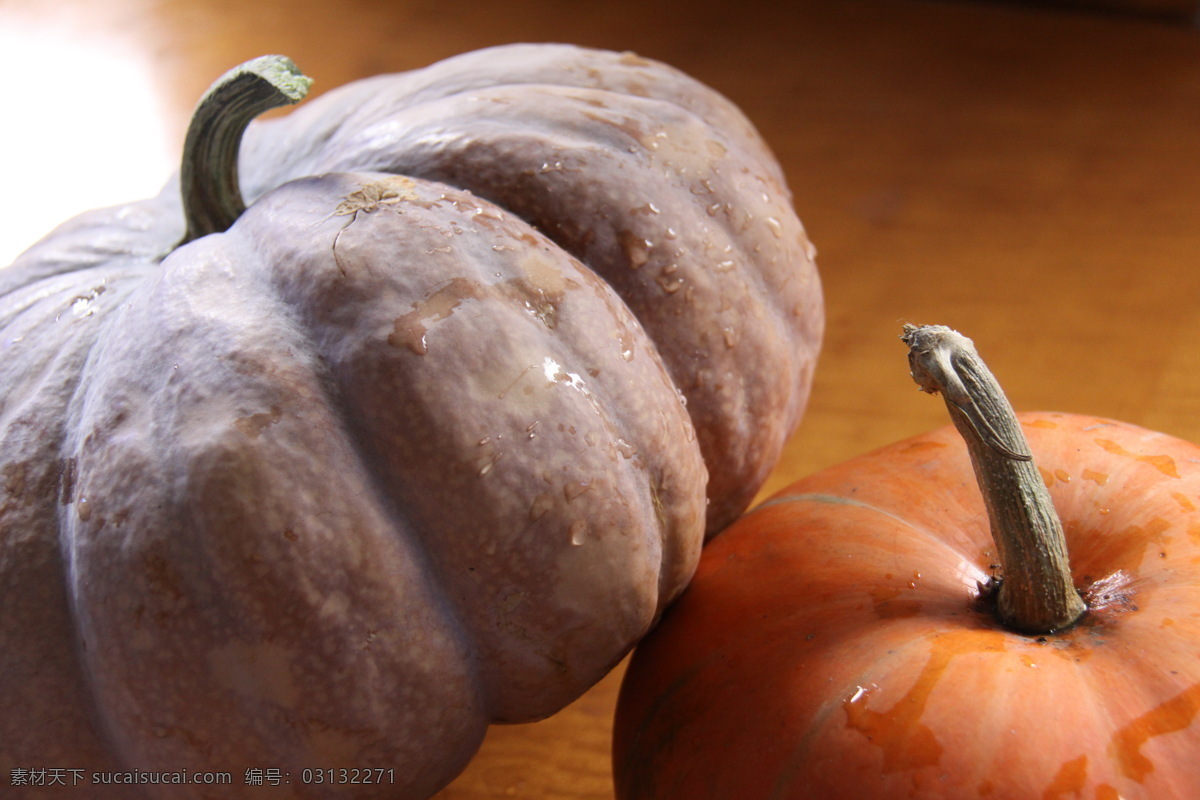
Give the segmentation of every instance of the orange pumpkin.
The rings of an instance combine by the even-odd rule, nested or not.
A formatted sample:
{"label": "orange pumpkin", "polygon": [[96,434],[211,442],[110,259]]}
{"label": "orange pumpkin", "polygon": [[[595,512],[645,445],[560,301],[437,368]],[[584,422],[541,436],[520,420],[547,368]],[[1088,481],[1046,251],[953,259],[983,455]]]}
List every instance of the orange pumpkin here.
{"label": "orange pumpkin", "polygon": [[[614,742],[616,793],[620,799],[797,798],[1193,798],[1200,790],[1200,447],[1112,419],[1053,413],[1009,414],[1015,433],[995,424],[968,369],[941,353],[958,385],[932,383],[914,366],[923,388],[941,390],[969,449],[951,427],[903,441],[796,482],[748,513],[706,547],[698,574],[682,599],[635,654],[621,689]],[[1019,566],[1004,563],[988,529],[1006,516],[984,502],[973,476],[1003,484],[1005,471],[1035,476],[1029,492],[1047,494],[1061,521],[1071,568],[1066,575],[1088,608],[1060,630],[1021,632],[997,616],[997,596],[1016,585]]]}

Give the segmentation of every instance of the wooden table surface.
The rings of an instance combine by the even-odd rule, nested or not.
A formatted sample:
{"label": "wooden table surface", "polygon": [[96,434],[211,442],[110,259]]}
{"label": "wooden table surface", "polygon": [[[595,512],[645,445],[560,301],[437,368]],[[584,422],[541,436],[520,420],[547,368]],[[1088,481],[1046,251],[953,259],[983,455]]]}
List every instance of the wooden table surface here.
{"label": "wooden table surface", "polygon": [[[730,96],[758,126],[786,168],[799,212],[817,246],[827,297],[828,331],[809,411],[767,489],[869,449],[944,423],[943,407],[912,386],[898,337],[903,322],[949,324],[972,336],[1018,408],[1068,410],[1120,418],[1198,441],[1200,433],[1200,31],[1159,22],[986,3],[873,0],[779,3],[532,0],[474,5],[440,0],[103,0],[0,0],[0,87],[1,263],[6,261],[71,212],[153,193],[171,169],[193,102],[215,77],[234,64],[269,51],[290,54],[317,82],[315,92],[376,72],[415,68],[458,52],[502,42],[555,40],[636,52],[674,64]],[[621,675],[620,668],[571,707],[541,724],[493,728],[477,758],[440,800],[502,797],[610,800],[609,721]]]}

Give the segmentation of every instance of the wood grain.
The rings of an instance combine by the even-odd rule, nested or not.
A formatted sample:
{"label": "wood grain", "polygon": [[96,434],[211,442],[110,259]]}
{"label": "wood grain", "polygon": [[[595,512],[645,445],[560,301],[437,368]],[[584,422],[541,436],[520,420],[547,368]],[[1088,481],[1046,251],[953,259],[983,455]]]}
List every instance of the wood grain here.
{"label": "wood grain", "polygon": [[[904,322],[948,324],[971,336],[1019,410],[1050,409],[1113,416],[1200,441],[1200,33],[1189,27],[1015,5],[875,0],[794,3],[787,13],[774,3],[527,0],[512,3],[448,4],[442,0],[263,0],[109,0],[44,0],[36,5],[0,0],[0,32],[35,23],[87,43],[101,42],[154,70],[149,79],[160,110],[158,142],[167,153],[178,148],[192,104],[213,78],[235,63],[270,51],[289,54],[316,80],[315,93],[375,72],[414,68],[460,51],[510,41],[556,40],[639,52],[672,63],[726,93],[754,120],[786,168],[799,212],[817,246],[827,294],[828,334],[809,413],[767,486],[768,492],[823,466],[944,423],[942,405],[913,390],[899,337]],[[620,668],[567,710],[542,723],[493,729],[477,759],[439,799],[526,798],[612,800],[607,741]],[[35,161],[40,178],[4,191],[26,199],[46,180],[61,197],[88,185],[91,170],[55,171],[63,156],[0,146],[0,173],[12,175],[19,161]],[[88,128],[120,127],[122,120],[84,119],[74,145],[98,166],[106,154],[88,152]],[[6,106],[5,126],[37,130],[40,108]],[[42,230],[0,229],[0,251],[26,246]],[[113,203],[126,188],[109,180]]]}

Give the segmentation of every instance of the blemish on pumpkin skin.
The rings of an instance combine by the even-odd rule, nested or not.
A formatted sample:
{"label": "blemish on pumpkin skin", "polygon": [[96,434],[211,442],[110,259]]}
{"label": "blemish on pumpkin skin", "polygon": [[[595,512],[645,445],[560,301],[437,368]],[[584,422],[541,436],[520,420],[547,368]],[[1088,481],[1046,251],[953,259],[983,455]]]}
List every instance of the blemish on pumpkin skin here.
{"label": "blemish on pumpkin skin", "polygon": [[372,213],[386,205],[393,205],[405,200],[415,202],[419,199],[414,191],[414,183],[409,179],[398,175],[383,181],[364,185],[343,197],[329,217],[350,216],[349,220],[335,235],[331,248],[332,254],[339,271],[344,276],[347,272],[338,254],[338,245],[342,235],[358,218],[359,212]]}
{"label": "blemish on pumpkin skin", "polygon": [[848,727],[865,736],[870,743],[882,750],[884,773],[938,766],[943,749],[932,730],[920,721],[930,698],[954,658],[961,655],[1005,651],[1003,633],[981,643],[977,634],[967,637],[938,637],[933,640],[930,656],[911,688],[887,711],[878,711],[868,708],[871,698],[877,694],[878,687],[858,687],[843,703]]}
{"label": "blemish on pumpkin skin", "polygon": [[185,594],[179,577],[168,561],[166,557],[158,554],[147,554],[143,560],[147,590],[153,595],[167,598],[172,601],[178,601],[183,599]]}
{"label": "blemish on pumpkin skin", "polygon": [[1185,512],[1192,512],[1197,509],[1190,499],[1184,493],[1174,493],[1171,495]]}
{"label": "blemish on pumpkin skin", "polygon": [[1150,465],[1169,477],[1180,478],[1174,459],[1166,455],[1140,455],[1130,452],[1114,441],[1105,439],[1096,439],[1095,442],[1105,450],[1110,453],[1117,455],[1125,456]]}
{"label": "blemish on pumpkin skin", "polygon": [[1156,517],[1147,522],[1145,526],[1131,526],[1130,535],[1138,537],[1138,540],[1144,540],[1148,543],[1162,545],[1171,542],[1171,537],[1163,535],[1171,527],[1170,523],[1161,518]]}
{"label": "blemish on pumpkin skin", "polygon": [[334,211],[332,216],[352,216],[360,212],[371,213],[386,205],[392,205],[405,200],[418,200],[414,190],[414,182],[399,175],[388,180],[364,185],[344,197]]}
{"label": "blemish on pumpkin skin", "polygon": [[1085,754],[1077,758],[1062,764],[1057,774],[1042,795],[1042,800],[1055,800],[1069,796],[1082,797],[1087,785],[1087,771],[1088,760]]}
{"label": "blemish on pumpkin skin", "polygon": [[265,429],[278,422],[282,417],[281,408],[277,405],[273,405],[268,412],[263,412],[239,418],[234,423],[235,427],[244,434],[256,439]]}
{"label": "blemish on pumpkin skin", "polygon": [[1134,720],[1119,730],[1112,738],[1109,749],[1124,775],[1140,783],[1155,769],[1155,764],[1140,750],[1151,738],[1187,729],[1193,724],[1200,709],[1200,682],[1193,685]]}
{"label": "blemish on pumpkin skin", "polygon": [[482,298],[483,294],[481,287],[474,282],[463,278],[454,278],[438,287],[423,299],[412,303],[413,310],[397,318],[393,324],[393,331],[387,338],[388,343],[395,347],[406,347],[417,355],[425,355],[428,351],[426,336],[429,324],[448,318],[465,300]]}

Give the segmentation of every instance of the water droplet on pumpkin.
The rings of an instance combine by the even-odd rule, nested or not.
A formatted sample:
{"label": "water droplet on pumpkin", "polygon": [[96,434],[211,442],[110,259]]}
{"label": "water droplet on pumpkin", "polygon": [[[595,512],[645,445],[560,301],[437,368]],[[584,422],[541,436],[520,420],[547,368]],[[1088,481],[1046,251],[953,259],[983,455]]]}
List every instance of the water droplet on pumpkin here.
{"label": "water droplet on pumpkin", "polygon": [[626,459],[630,459],[637,454],[637,448],[630,443],[622,439],[618,438],[613,443],[614,448],[620,455]]}
{"label": "water droplet on pumpkin", "polygon": [[767,217],[766,223],[774,236],[777,238],[783,238],[783,232],[782,223],[776,217]]}
{"label": "water droplet on pumpkin", "polygon": [[503,453],[497,451],[488,458],[487,457],[479,467],[478,472],[479,477],[485,477],[492,471],[496,464],[502,457]]}
{"label": "water droplet on pumpkin", "polygon": [[534,499],[529,510],[529,516],[531,521],[536,521],[547,514],[554,507],[555,503],[553,495],[548,492],[544,492],[537,495]]}
{"label": "water droplet on pumpkin", "polygon": [[582,520],[576,520],[569,526],[570,540],[572,545],[576,546],[580,546],[584,544],[586,538],[587,528],[587,523]]}
{"label": "water droplet on pumpkin", "polygon": [[564,484],[563,489],[564,496],[569,503],[573,501],[592,488],[590,482],[575,481]]}
{"label": "water droplet on pumpkin", "polygon": [[86,294],[77,296],[73,300],[71,304],[71,309],[76,317],[80,317],[91,316],[94,312],[93,303],[99,296],[106,291],[106,286],[103,281],[101,284],[95,287]]}
{"label": "water droplet on pumpkin", "polygon": [[653,245],[650,240],[640,237],[629,231],[622,231],[619,236],[620,242],[626,254],[631,269],[638,269],[648,262]]}
{"label": "water droplet on pumpkin", "polygon": [[867,698],[868,694],[878,689],[877,685],[872,684],[871,688],[860,686],[856,686],[855,690],[846,702],[851,704],[860,702]]}
{"label": "water droplet on pumpkin", "polygon": [[656,280],[662,289],[669,294],[673,294],[683,287],[685,282],[683,278],[676,275],[678,268],[678,264],[673,263],[664,267]]}

